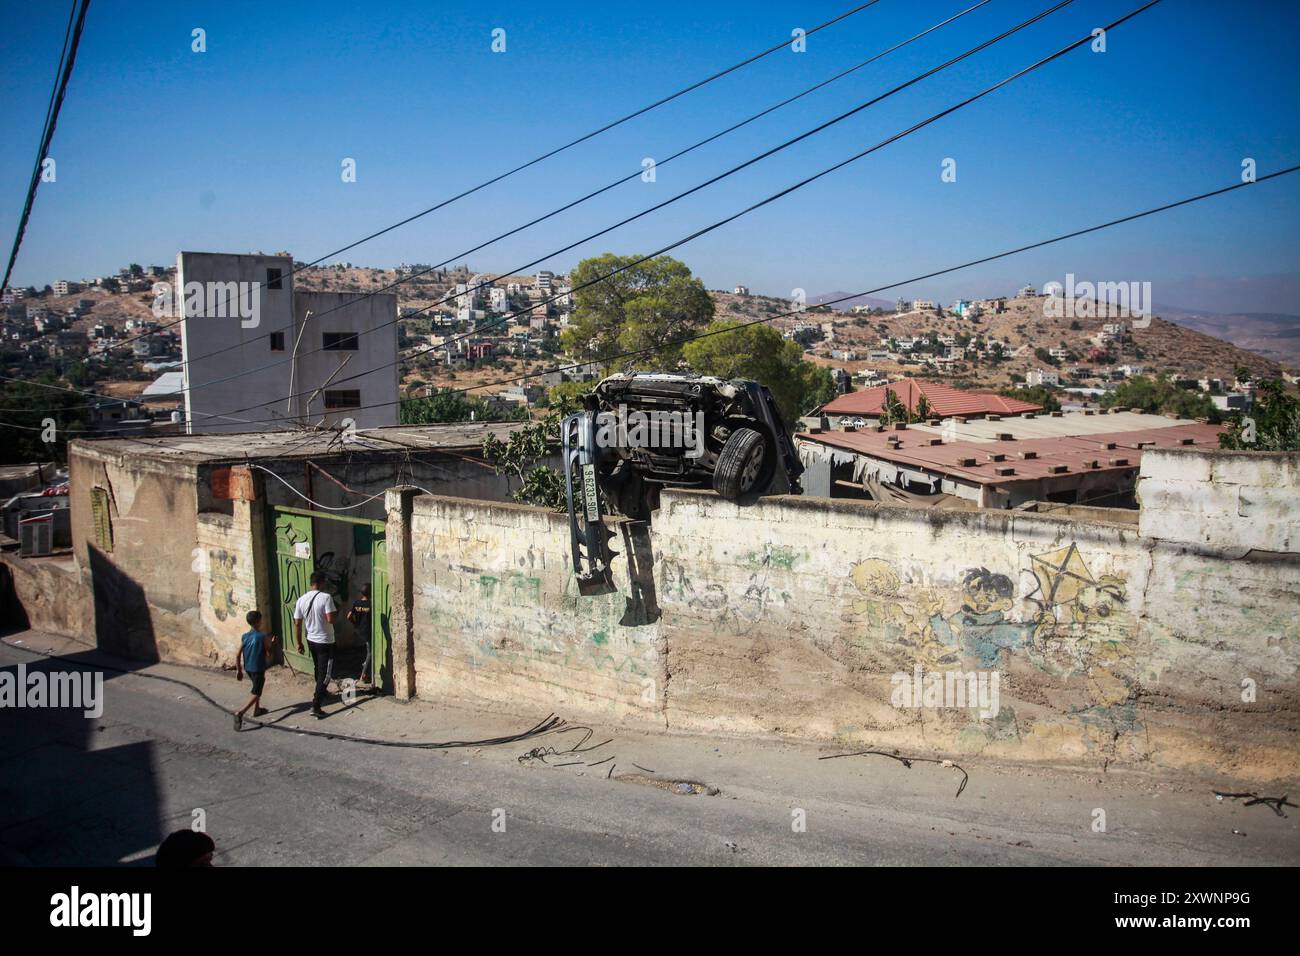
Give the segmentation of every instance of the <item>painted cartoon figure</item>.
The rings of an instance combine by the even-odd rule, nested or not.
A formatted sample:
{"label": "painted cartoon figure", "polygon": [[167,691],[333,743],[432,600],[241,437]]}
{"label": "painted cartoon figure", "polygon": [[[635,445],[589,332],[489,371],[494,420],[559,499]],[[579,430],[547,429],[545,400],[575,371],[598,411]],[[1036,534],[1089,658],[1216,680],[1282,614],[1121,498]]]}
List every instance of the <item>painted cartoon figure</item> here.
{"label": "painted cartoon figure", "polygon": [[1005,616],[1014,603],[1014,585],[1006,575],[993,573],[982,567],[968,570],[964,578],[961,609],[945,619],[937,613],[930,619],[929,626],[935,637],[946,646],[960,649],[962,656],[977,659],[982,667],[990,668],[997,665],[1001,650],[1022,647],[1030,642],[1036,624],[1015,622]]}
{"label": "painted cartoon figure", "polygon": [[858,648],[889,646],[906,649],[900,659],[930,667],[955,663],[957,659],[955,650],[945,646],[935,639],[926,625],[927,612],[916,607],[930,608],[930,613],[941,606],[937,597],[926,590],[910,598],[903,593],[903,582],[892,566],[882,559],[872,558],[855,563],[848,576],[860,596],[852,602],[851,611],[843,619],[863,626],[864,634]]}
{"label": "painted cartoon figure", "polygon": [[901,581],[898,575],[888,563],[880,559],[871,558],[855,563],[850,570],[850,579],[860,596],[852,602],[852,614],[864,619],[865,626],[874,634],[878,634],[890,641],[899,641],[911,624],[903,608],[903,601],[900,593]]}

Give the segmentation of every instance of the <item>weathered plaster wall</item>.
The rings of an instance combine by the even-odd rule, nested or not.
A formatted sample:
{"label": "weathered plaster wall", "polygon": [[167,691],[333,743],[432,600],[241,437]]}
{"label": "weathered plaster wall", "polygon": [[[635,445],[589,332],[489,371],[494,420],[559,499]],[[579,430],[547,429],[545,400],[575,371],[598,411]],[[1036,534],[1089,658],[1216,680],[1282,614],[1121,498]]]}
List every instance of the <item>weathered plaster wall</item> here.
{"label": "weathered plaster wall", "polygon": [[1188,543],[1218,553],[1241,555],[1250,550],[1300,553],[1300,454],[1181,449],[1146,450],[1137,492],[1141,503],[1141,531],[1148,537]]}
{"label": "weathered plaster wall", "polygon": [[[260,501],[214,501],[206,468],[114,456],[88,444],[74,444],[70,459],[73,549],[90,610],[81,626],[71,634],[125,657],[141,660],[163,660],[208,666],[233,661],[248,610],[257,607],[269,614]],[[102,550],[97,543],[90,498],[95,487],[107,491],[112,535],[112,550]]]}
{"label": "weathered plaster wall", "polygon": [[270,632],[279,628],[278,620],[264,593],[259,598],[257,569],[263,562],[258,550],[263,537],[254,530],[255,517],[260,522],[260,506],[253,502],[234,501],[232,516],[211,511],[199,514],[197,520],[196,546],[191,563],[198,585],[197,603],[202,631],[196,635],[200,644],[191,650],[209,663],[232,662],[240,646],[240,637],[248,628],[245,615],[255,607],[268,617],[262,626]]}
{"label": "weathered plaster wall", "polygon": [[[411,520],[411,633],[418,695],[470,697],[566,715],[649,717],[685,731],[780,735],[1029,760],[1185,767],[1263,779],[1300,776],[1300,555],[1251,550],[1260,530],[1226,524],[1217,538],[1221,551],[1144,535],[1131,523],[1109,523],[1096,517],[1020,511],[948,512],[806,497],[774,498],[739,507],[705,492],[665,491],[651,534],[634,550],[616,543],[619,594],[585,599],[573,591],[565,517],[519,506],[415,495]],[[913,676],[918,665],[926,672],[998,673],[1000,699],[996,715],[983,717],[969,709],[898,706],[895,675]],[[636,591],[626,576],[629,551],[640,560]]]}
{"label": "weathered plaster wall", "polygon": [[[527,506],[421,495],[413,500],[411,520],[411,609],[415,659],[415,690],[421,698],[469,697],[549,712],[660,720],[663,677],[663,655],[652,594],[643,594],[627,577],[628,562],[618,560],[618,593],[594,597],[579,597],[570,567],[567,517]],[[390,523],[389,540],[397,536]]]}
{"label": "weathered plaster wall", "polygon": [[[93,443],[73,442],[69,455],[74,555],[91,588],[95,625],[84,637],[113,652],[135,659],[163,659],[195,663],[208,660],[198,603],[199,579],[194,567],[200,492],[193,468],[119,456],[94,448]],[[111,553],[100,549],[96,543],[91,497],[94,488],[103,488],[108,495],[113,542]]]}
{"label": "weathered plaster wall", "polygon": [[[74,562],[66,556],[54,557],[22,558],[15,552],[0,553],[0,559],[9,569],[20,610],[19,615],[31,629],[78,637],[93,628],[93,611],[83,578]],[[4,623],[18,627],[23,621],[13,620]]]}
{"label": "weathered plaster wall", "polygon": [[[1024,759],[1198,765],[1267,776],[1300,775],[1300,685],[1300,565],[1292,558],[1226,560],[1142,537],[1130,528],[1022,512],[929,512],[809,498],[783,498],[741,508],[702,494],[665,493],[655,530],[663,634],[668,653],[666,703],[669,726],[681,729],[786,734]],[[912,673],[918,663],[926,671],[998,671],[1001,709],[989,720],[967,710],[894,707],[892,675]],[[1243,680],[1254,681],[1256,700],[1243,702]]]}

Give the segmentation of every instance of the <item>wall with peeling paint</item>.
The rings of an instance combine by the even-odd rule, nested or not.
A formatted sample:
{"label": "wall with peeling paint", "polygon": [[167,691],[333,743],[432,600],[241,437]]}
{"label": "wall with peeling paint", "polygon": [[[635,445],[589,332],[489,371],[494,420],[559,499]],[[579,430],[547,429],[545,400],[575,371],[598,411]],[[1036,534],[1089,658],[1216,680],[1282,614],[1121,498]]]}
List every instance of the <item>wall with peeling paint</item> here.
{"label": "wall with peeling paint", "polygon": [[[427,496],[414,498],[411,535],[415,685],[418,694],[498,701],[516,710],[650,719],[677,730],[800,737],[1012,759],[1215,769],[1242,777],[1279,778],[1300,775],[1300,556],[1231,548],[1231,526],[1218,534],[1217,549],[1140,533],[1132,524],[1028,512],[923,510],[811,497],[772,498],[740,507],[703,492],[668,491],[638,554],[643,569],[633,589],[623,556],[616,559],[619,594],[583,599],[572,590],[566,518],[530,508]],[[897,695],[900,674],[910,680],[920,674],[998,673],[1000,701],[995,713],[982,715],[970,707],[912,706]],[[1259,532],[1241,527],[1242,541]]]}
{"label": "wall with peeling paint", "polygon": [[[528,506],[420,495],[414,499],[410,521],[412,638],[414,645],[416,694],[429,698],[455,697],[506,702],[515,710],[539,710],[539,718],[550,712],[662,720],[663,657],[655,598],[627,575],[628,562],[617,561],[617,593],[580,598],[570,569],[568,517]],[[389,541],[401,540],[390,513]],[[394,570],[395,604],[402,586]],[[390,550],[390,570],[397,564]]]}
{"label": "wall with peeling paint", "polygon": [[[260,502],[213,500],[206,468],[118,455],[84,442],[74,444],[70,457],[71,507],[74,554],[86,597],[88,626],[74,630],[72,635],[127,658],[212,666],[233,660],[246,625],[245,612],[256,606],[268,612],[268,594],[264,563]],[[96,533],[91,497],[95,488],[105,491],[112,547],[102,548]]]}

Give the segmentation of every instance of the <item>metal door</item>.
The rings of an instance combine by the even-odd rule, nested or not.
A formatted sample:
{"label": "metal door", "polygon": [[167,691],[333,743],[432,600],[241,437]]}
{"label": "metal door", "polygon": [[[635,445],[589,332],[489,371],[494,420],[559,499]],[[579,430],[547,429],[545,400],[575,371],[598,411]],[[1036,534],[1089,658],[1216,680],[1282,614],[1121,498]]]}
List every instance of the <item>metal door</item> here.
{"label": "metal door", "polygon": [[286,660],[294,670],[311,673],[312,664],[304,636],[304,653],[298,652],[294,636],[293,609],[300,595],[310,589],[310,578],[313,568],[313,551],[312,520],[309,516],[289,513],[273,508],[271,512],[274,536],[274,557],[276,598],[278,609],[278,633]]}

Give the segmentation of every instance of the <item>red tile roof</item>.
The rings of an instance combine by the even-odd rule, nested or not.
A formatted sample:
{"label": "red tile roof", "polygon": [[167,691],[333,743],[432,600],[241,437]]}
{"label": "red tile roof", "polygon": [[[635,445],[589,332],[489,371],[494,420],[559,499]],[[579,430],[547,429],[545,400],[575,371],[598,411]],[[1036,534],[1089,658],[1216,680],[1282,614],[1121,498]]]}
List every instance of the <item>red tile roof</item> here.
{"label": "red tile roof", "polygon": [[[798,434],[797,438],[867,455],[897,464],[922,469],[981,485],[1002,484],[1095,471],[1136,470],[1140,465],[1143,446],[1176,447],[1189,440],[1196,446],[1217,448],[1221,425],[1196,424],[1060,438],[1001,441],[970,441],[944,442],[932,432],[918,429],[834,431]],[[1012,475],[996,475],[995,468],[1014,468]],[[1034,453],[1030,459],[1020,457],[1025,452]],[[890,439],[898,439],[898,446],[889,444]],[[1052,469],[1065,466],[1064,473]],[[1001,454],[1003,461],[992,460]],[[1104,447],[1113,442],[1114,449]]]}
{"label": "red tile roof", "polygon": [[1001,396],[990,392],[962,390],[947,385],[909,378],[897,382],[850,393],[836,398],[823,407],[822,412],[834,415],[852,415],[877,416],[882,412],[886,389],[890,389],[906,407],[910,413],[914,412],[919,397],[924,394],[929,404],[931,413],[936,417],[975,416],[991,414],[1008,415],[1041,411],[1041,405]]}

